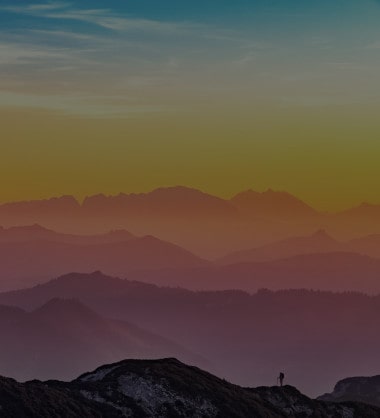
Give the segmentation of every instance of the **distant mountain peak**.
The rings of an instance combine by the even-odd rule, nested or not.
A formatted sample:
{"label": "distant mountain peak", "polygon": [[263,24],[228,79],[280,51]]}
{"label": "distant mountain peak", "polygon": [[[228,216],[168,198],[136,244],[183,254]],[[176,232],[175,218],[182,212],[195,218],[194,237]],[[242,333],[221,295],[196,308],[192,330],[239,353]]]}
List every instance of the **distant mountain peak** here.
{"label": "distant mountain peak", "polygon": [[142,240],[140,241],[153,242],[163,242],[163,241],[156,237],[152,235],[146,235],[138,239]]}
{"label": "distant mountain peak", "polygon": [[72,272],[58,277],[52,280],[47,283],[49,285],[62,285],[64,286],[68,284],[73,284],[77,286],[86,286],[90,283],[97,283],[99,282],[104,283],[110,280],[120,280],[122,279],[117,279],[113,277],[105,275],[102,271],[95,271],[91,273],[82,273]]}
{"label": "distant mountain peak", "polygon": [[41,225],[41,224],[36,223],[34,224],[23,226],[17,226],[9,228],[9,230],[27,230],[31,232],[54,232],[49,229]]}
{"label": "distant mountain peak", "polygon": [[13,226],[7,228],[1,227],[0,228],[1,231],[6,232],[12,233],[13,232],[32,232],[30,233],[37,232],[54,232],[49,229],[44,227],[41,224],[35,223],[34,224]]}
{"label": "distant mountain peak", "polygon": [[312,237],[322,239],[331,240],[335,241],[335,239],[330,235],[329,234],[325,229],[320,229],[316,231],[310,236]]}
{"label": "distant mountain peak", "polygon": [[107,279],[110,277],[106,275],[102,272],[103,271],[97,270],[90,273],[80,273],[74,272],[63,275],[57,278],[57,280],[63,280],[63,281],[67,279],[74,278],[77,280],[83,278],[96,278]]}
{"label": "distant mountain peak", "polygon": [[307,204],[298,198],[287,192],[281,191],[274,191],[273,189],[269,189],[263,192],[258,192],[251,189],[239,193],[230,199],[231,203],[237,207],[241,211],[262,216],[296,216],[305,215],[309,216],[317,214],[317,211]]}

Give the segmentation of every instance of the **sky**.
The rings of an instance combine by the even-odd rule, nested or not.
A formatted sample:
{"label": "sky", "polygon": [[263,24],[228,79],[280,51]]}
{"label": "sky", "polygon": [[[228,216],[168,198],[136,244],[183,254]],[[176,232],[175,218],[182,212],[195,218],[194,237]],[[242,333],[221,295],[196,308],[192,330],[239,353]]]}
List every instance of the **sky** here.
{"label": "sky", "polygon": [[380,144],[380,1],[372,0],[161,0],[112,0],[48,1],[0,0],[0,175],[2,179],[0,202],[51,197],[70,193],[79,198],[95,193],[144,192],[161,186],[184,185],[225,197],[249,188],[260,191],[270,188],[291,192],[319,209],[333,211],[356,205],[363,201],[380,204],[378,188]]}

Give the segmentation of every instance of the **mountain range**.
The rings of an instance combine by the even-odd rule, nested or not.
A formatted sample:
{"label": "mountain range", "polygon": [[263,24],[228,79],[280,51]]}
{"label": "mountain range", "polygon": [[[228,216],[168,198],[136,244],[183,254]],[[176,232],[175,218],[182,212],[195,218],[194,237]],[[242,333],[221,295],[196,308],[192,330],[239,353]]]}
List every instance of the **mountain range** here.
{"label": "mountain range", "polygon": [[296,237],[292,237],[259,247],[251,249],[234,252],[225,256],[218,260],[218,263],[223,264],[231,264],[247,262],[267,261],[288,258],[303,254],[325,253],[332,252],[343,252],[345,248],[344,244],[334,239],[323,230],[319,230],[311,235]]}
{"label": "mountain range", "polygon": [[197,268],[181,269],[140,270],[129,273],[128,278],[149,283],[157,284],[162,286],[181,287],[194,290],[243,290],[251,293],[263,288],[272,290],[291,289],[308,289],[338,292],[355,291],[375,295],[380,294],[380,260],[354,253],[337,253],[320,253],[300,255],[288,258],[263,262],[249,262],[218,266],[212,265]]}
{"label": "mountain range", "polygon": [[237,289],[254,292],[261,288],[267,288],[272,290],[305,288],[318,290],[339,291],[351,290],[374,294],[380,293],[380,235],[372,235],[345,242],[336,240],[324,231],[318,231],[310,235],[290,238],[252,249],[233,253],[216,260],[205,260],[179,246],[151,236],[137,237],[125,230],[118,230],[96,235],[85,235],[65,234],[52,231],[37,225],[5,228],[0,229],[0,291],[14,290],[31,286],[72,271],[87,273],[100,270],[108,274],[165,286],[178,286],[195,290],[214,290]]}
{"label": "mountain range", "polygon": [[21,288],[44,281],[53,276],[58,276],[71,271],[90,272],[100,269],[114,275],[125,275],[135,270],[144,269],[153,270],[177,268],[193,268],[207,265],[207,262],[176,245],[163,241],[151,236],[137,237],[124,230],[114,231],[104,234],[88,236],[57,233],[37,225],[24,227],[15,227],[7,229],[0,229],[0,289],[5,290]]}
{"label": "mountain range", "polygon": [[81,204],[73,196],[65,196],[44,200],[8,203],[0,205],[0,225],[7,227],[33,224],[37,223],[51,229],[72,234],[97,234],[112,230],[125,229],[138,236],[153,235],[163,240],[175,243],[204,258],[218,258],[237,250],[257,247],[291,237],[311,234],[315,230],[324,229],[341,240],[348,240],[371,234],[380,234],[380,206],[364,204],[356,208],[338,213],[330,213],[320,212],[288,193],[269,190],[261,193],[250,190],[238,194],[230,199],[223,199],[194,189],[179,186],[157,189],[149,193],[133,194],[121,194],[114,196],[97,195],[87,197]]}
{"label": "mountain range", "polygon": [[172,358],[153,361],[141,360],[127,360],[112,364],[102,366],[91,372],[86,373],[71,382],[49,381],[41,382],[36,380],[22,384],[8,378],[0,378],[0,396],[1,402],[0,417],[13,418],[27,418],[56,417],[77,418],[125,417],[138,418],[160,417],[245,418],[295,418],[318,417],[325,418],[342,417],[359,417],[374,418],[379,416],[380,408],[356,402],[336,403],[310,399],[291,386],[279,387],[261,387],[254,389],[244,388],[231,384],[197,368],[186,365]]}
{"label": "mountain range", "polygon": [[378,353],[380,349],[378,326],[380,315],[380,298],[351,292],[338,294],[326,292],[301,290],[277,291],[262,290],[252,295],[241,291],[195,292],[178,288],[169,288],[109,277],[98,272],[93,274],[70,274],[33,288],[0,294],[0,304],[18,307],[29,311],[37,309],[54,298],[76,298],[102,317],[125,321],[156,335],[171,341],[206,360],[206,369],[237,384],[247,386],[272,385],[279,370],[284,370],[291,384],[296,386],[309,395],[316,396],[324,392],[343,376],[370,375],[378,366]]}
{"label": "mountain range", "polygon": [[0,306],[0,332],[1,336],[0,353],[0,374],[12,377],[22,381],[33,379],[72,379],[87,370],[96,367],[100,364],[118,361],[125,358],[156,358],[174,356],[191,363],[201,365],[203,360],[188,350],[166,339],[147,331],[128,322],[106,318],[96,313],[77,300],[65,300],[56,298],[49,301],[40,307],[30,312],[7,306]]}
{"label": "mountain range", "polygon": [[346,241],[339,241],[332,237],[324,230],[319,230],[310,235],[292,237],[262,246],[250,249],[233,252],[216,261],[220,264],[231,264],[249,262],[268,261],[289,258],[295,256],[308,254],[339,253],[348,252],[365,255],[376,258],[380,258],[380,234],[374,234]]}
{"label": "mountain range", "polygon": [[61,233],[45,228],[38,224],[33,224],[35,225],[18,226],[7,228],[0,227],[0,243],[40,241],[56,242],[77,245],[112,244],[110,243],[125,242],[137,237],[125,230],[113,230],[109,232],[101,234],[87,235],[69,234]]}

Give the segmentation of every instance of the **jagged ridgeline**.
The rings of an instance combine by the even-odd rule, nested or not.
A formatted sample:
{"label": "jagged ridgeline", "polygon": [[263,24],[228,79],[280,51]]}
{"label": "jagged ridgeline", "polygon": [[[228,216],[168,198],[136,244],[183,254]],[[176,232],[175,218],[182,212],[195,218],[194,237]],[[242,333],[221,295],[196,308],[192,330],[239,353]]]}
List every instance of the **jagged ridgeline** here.
{"label": "jagged ridgeline", "polygon": [[253,389],[244,388],[229,383],[197,368],[188,366],[175,359],[162,360],[127,360],[117,363],[103,366],[68,383],[57,381],[19,383],[12,379],[0,378],[0,418],[81,417],[115,417],[146,418],[150,417],[239,418],[275,418],[288,417],[293,418],[312,417],[331,418],[380,417],[380,408],[355,402],[337,403],[313,400],[303,395],[292,386],[278,387],[264,387]]}

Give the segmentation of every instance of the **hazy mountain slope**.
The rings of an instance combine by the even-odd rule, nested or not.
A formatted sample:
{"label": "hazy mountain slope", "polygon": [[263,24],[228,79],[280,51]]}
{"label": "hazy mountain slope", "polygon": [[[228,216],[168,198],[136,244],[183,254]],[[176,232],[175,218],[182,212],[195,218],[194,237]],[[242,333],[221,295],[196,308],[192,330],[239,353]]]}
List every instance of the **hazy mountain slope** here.
{"label": "hazy mountain slope", "polygon": [[372,294],[380,294],[380,260],[354,253],[322,253],[318,254],[305,254],[284,259],[250,263],[242,263],[220,266],[212,266],[188,269],[162,269],[158,271],[135,271],[128,274],[128,278],[164,286],[178,286],[195,290],[215,290],[238,289],[250,292],[255,292],[261,288],[267,288],[273,290],[305,288],[309,289],[340,292],[345,291],[357,291]]}
{"label": "hazy mountain slope", "polygon": [[37,283],[49,277],[61,275],[71,271],[90,272],[97,270],[103,270],[109,274],[120,275],[125,275],[129,272],[140,269],[185,268],[204,266],[208,263],[178,246],[149,236],[138,238],[131,238],[126,241],[104,243],[89,245],[79,245],[62,242],[53,242],[37,240],[17,242],[0,242],[0,290],[16,289],[22,287],[27,287]]}
{"label": "hazy mountain slope", "polygon": [[143,218],[147,216],[158,217],[196,217],[230,217],[236,215],[236,209],[229,201],[188,187],[176,186],[177,187],[158,188],[148,193],[130,194],[121,193],[115,196],[95,195],[85,198],[81,205],[73,196],[66,196],[43,200],[13,202],[0,205],[0,223],[3,219],[5,224],[17,221],[24,223],[37,223],[44,218],[49,220],[66,216],[74,217],[91,216],[100,219],[108,216],[119,217],[131,217]]}
{"label": "hazy mountain slope", "polygon": [[351,251],[359,253],[368,255],[372,257],[380,258],[380,234],[373,234],[368,236],[357,238],[348,242],[347,246]]}
{"label": "hazy mountain slope", "polygon": [[380,234],[374,234],[357,238],[347,241],[338,241],[333,238],[324,230],[320,230],[311,235],[297,237],[293,237],[278,241],[262,246],[246,250],[236,251],[218,259],[217,263],[222,265],[249,262],[267,261],[288,258],[299,255],[313,254],[317,253],[348,252],[355,253],[376,258],[380,258]]}
{"label": "hazy mountain slope", "polygon": [[70,217],[77,216],[80,212],[81,206],[77,200],[72,196],[62,196],[49,199],[27,201],[11,202],[0,205],[0,223],[4,225],[12,224],[15,225],[23,225],[40,223],[41,219],[49,220],[54,219],[58,219],[62,217]]}
{"label": "hazy mountain slope", "polygon": [[[313,230],[323,227],[325,217],[321,215],[302,218],[291,211],[291,216],[282,213],[282,203],[276,206],[276,212],[263,220],[261,207],[245,210],[235,205],[232,201],[207,194],[195,189],[178,186],[157,189],[148,193],[132,194],[121,194],[114,196],[97,195],[87,197],[81,205],[74,198],[66,196],[47,200],[27,202],[17,202],[0,205],[0,225],[12,226],[38,223],[55,230],[65,231],[76,234],[80,233],[93,234],[115,229],[126,229],[137,235],[154,235],[165,241],[174,242],[204,258],[219,257],[238,248],[248,248],[264,244],[277,239],[308,233]],[[307,206],[292,196],[286,195],[286,201],[290,200],[292,208],[297,201],[297,206]],[[273,192],[263,194],[265,200],[272,194],[282,202],[284,193]],[[283,210],[288,211],[286,204]]]}
{"label": "hazy mountain slope", "polygon": [[114,230],[106,233],[94,235],[79,235],[60,233],[43,227],[37,224],[34,225],[20,226],[5,228],[0,227],[0,242],[4,243],[19,242],[42,241],[81,245],[102,244],[127,241],[136,237],[128,231],[122,230]]}
{"label": "hazy mountain slope", "polygon": [[225,256],[218,260],[218,263],[223,264],[230,264],[246,262],[268,261],[271,260],[287,258],[294,256],[305,254],[319,253],[338,252],[343,252],[346,248],[344,244],[337,241],[331,237],[325,232],[325,231],[321,230],[309,236],[297,237],[291,238],[249,250],[238,251]]}
{"label": "hazy mountain slope", "polygon": [[346,241],[359,236],[380,233],[380,206],[364,204],[357,208],[333,214],[328,214],[319,212],[289,193],[269,190],[261,193],[250,190],[238,194],[231,199],[224,199],[190,188],[179,186],[156,189],[148,193],[132,194],[121,194],[114,196],[96,195],[87,197],[82,204],[69,195],[45,200],[0,204],[0,225],[13,226],[37,223],[54,230],[64,231],[74,234],[87,234],[102,233],[106,230],[125,229],[139,236],[152,234],[166,241],[173,242],[205,258],[217,258],[242,248],[254,248],[291,237],[306,235],[318,229],[325,229],[339,239]]}
{"label": "hazy mountain slope", "polygon": [[116,196],[111,196],[99,195],[87,197],[84,201],[82,207],[83,211],[88,215],[101,217],[106,215],[144,218],[148,216],[155,218],[159,217],[164,218],[208,218],[218,217],[227,218],[234,217],[237,213],[236,208],[229,202],[221,198],[191,188],[180,186],[175,187],[159,188],[148,193],[130,194],[121,193]]}
{"label": "hazy mountain slope", "polygon": [[128,357],[133,358],[155,358],[173,355],[195,364],[202,364],[202,359],[168,340],[126,322],[106,319],[97,314],[75,300],[52,299],[40,308],[30,313],[16,311],[12,308],[0,307],[0,332],[1,336],[0,355],[0,374],[23,380],[35,378],[44,379],[71,379],[80,373],[103,363],[115,361]]}
{"label": "hazy mountain slope", "polygon": [[212,361],[207,370],[244,386],[273,385],[280,369],[285,371],[289,382],[308,394],[315,396],[323,393],[343,376],[372,374],[378,367],[378,354],[380,347],[378,328],[380,317],[380,298],[351,293],[336,294],[298,290],[277,292],[261,291],[253,295],[238,291],[208,292],[193,292],[180,289],[161,288],[151,285],[106,277],[98,273],[91,275],[69,275],[32,289],[0,295],[0,303],[29,308],[38,306],[54,297],[76,297],[104,316],[127,320],[147,330],[170,339]]}
{"label": "hazy mountain slope", "polygon": [[263,218],[273,218],[286,219],[291,218],[300,220],[300,218],[311,218],[321,216],[317,211],[299,199],[286,192],[279,192],[270,189],[262,193],[251,190],[244,191],[234,196],[230,201],[244,215],[252,218],[256,217]]}

